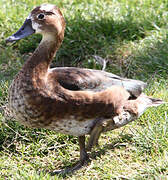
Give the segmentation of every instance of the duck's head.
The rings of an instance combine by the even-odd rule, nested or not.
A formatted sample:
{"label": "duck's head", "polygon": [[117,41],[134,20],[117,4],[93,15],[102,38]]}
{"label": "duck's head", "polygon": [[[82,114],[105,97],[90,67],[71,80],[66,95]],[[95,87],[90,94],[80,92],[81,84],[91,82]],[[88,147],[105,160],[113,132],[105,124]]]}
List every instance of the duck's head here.
{"label": "duck's head", "polygon": [[26,19],[24,23],[20,29],[15,33],[11,36],[6,39],[7,42],[12,42],[26,37],[34,33],[38,33],[42,34],[44,40],[45,39],[55,40],[55,38],[59,36],[64,37],[65,21],[61,12],[58,7],[54,6],[56,5],[47,4],[43,4],[40,6],[38,6],[32,10],[28,17]]}

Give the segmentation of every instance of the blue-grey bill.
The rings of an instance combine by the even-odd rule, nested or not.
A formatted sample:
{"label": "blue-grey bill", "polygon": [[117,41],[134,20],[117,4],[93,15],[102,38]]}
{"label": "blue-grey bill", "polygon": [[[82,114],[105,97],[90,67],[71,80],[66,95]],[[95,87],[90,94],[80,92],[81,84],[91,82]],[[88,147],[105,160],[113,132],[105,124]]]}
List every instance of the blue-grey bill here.
{"label": "blue-grey bill", "polygon": [[20,29],[15,33],[6,39],[6,42],[11,42],[19,40],[24,38],[34,33],[35,33],[35,31],[32,27],[32,24],[31,19],[26,19],[24,23]]}

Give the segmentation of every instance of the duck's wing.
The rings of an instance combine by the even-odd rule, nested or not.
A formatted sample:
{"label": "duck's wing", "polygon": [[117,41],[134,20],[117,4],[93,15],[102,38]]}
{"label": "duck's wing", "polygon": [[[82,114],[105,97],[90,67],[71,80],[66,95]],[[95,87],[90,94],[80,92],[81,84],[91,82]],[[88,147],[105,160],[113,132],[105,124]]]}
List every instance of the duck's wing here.
{"label": "duck's wing", "polygon": [[137,97],[138,97],[146,86],[146,83],[143,82],[138,80],[127,79],[104,71],[88,69],[80,68],[65,67],[61,68],[54,68],[49,70],[49,76],[56,79],[56,80],[60,85],[66,89],[74,91],[91,91],[96,92],[104,90],[111,87],[111,86],[115,85],[124,87],[132,96]]}

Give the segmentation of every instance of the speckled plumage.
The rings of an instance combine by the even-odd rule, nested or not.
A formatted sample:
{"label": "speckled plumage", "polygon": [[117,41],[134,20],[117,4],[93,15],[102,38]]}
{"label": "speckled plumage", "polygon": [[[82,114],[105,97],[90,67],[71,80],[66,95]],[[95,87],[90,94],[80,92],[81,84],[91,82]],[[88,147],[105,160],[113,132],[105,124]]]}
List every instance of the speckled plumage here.
{"label": "speckled plumage", "polygon": [[[32,10],[24,24],[24,28],[22,28],[12,36],[7,39],[7,41],[13,41],[28,36],[34,32],[42,34],[43,38],[39,46],[32,55],[26,62],[11,84],[9,92],[9,102],[11,110],[15,116],[16,120],[29,127],[38,128],[47,128],[59,132],[76,136],[79,136],[80,150],[80,158],[82,166],[88,154],[85,152],[84,137],[87,134],[91,134],[91,138],[89,142],[90,147],[95,144],[99,137],[101,132],[118,128],[137,118],[148,107],[161,104],[162,100],[154,100],[142,94],[142,90],[145,88],[146,84],[140,81],[122,78],[113,74],[96,70],[75,68],[65,67],[50,69],[50,64],[61,44],[64,37],[65,22],[61,12],[56,6],[44,4]],[[78,169],[78,166],[72,170]]]}

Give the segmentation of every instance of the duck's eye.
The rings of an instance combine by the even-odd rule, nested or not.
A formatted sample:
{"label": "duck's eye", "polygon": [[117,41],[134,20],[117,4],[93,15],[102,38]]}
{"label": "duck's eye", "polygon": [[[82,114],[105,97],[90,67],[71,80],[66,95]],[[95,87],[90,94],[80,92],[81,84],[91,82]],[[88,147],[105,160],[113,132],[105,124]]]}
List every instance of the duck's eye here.
{"label": "duck's eye", "polygon": [[41,13],[36,17],[40,20],[44,19],[44,17],[45,15]]}

